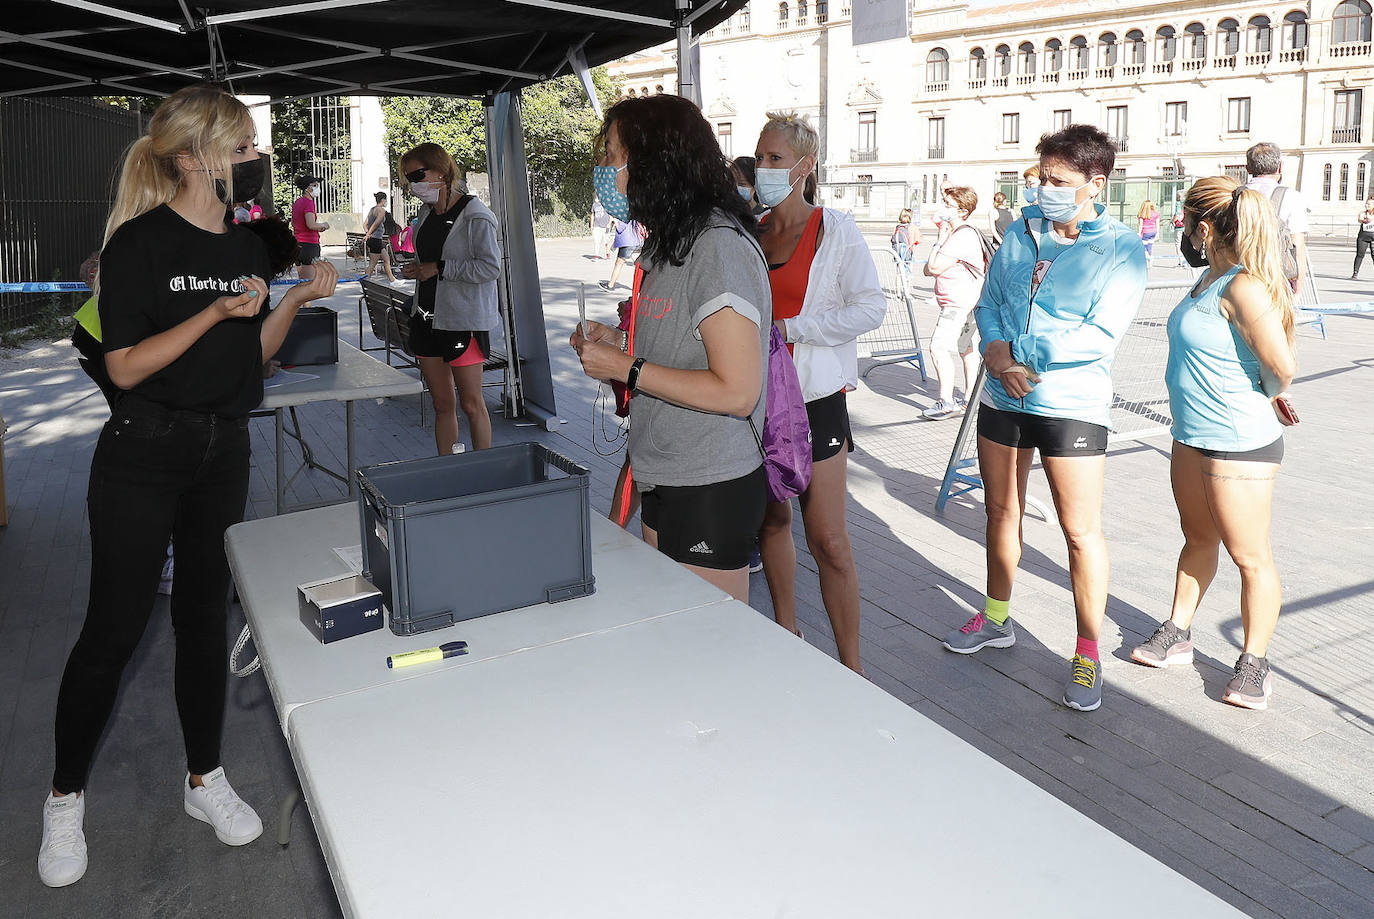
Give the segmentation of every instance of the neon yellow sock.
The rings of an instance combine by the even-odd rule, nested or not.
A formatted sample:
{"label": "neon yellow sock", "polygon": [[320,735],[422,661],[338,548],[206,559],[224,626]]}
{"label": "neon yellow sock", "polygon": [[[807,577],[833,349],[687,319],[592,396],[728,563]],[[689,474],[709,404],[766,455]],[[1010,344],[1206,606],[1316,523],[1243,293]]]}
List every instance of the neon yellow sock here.
{"label": "neon yellow sock", "polygon": [[997,600],[990,597],[985,597],[985,607],[984,614],[987,619],[999,626],[1004,625],[1009,616],[1009,601],[1003,600]]}

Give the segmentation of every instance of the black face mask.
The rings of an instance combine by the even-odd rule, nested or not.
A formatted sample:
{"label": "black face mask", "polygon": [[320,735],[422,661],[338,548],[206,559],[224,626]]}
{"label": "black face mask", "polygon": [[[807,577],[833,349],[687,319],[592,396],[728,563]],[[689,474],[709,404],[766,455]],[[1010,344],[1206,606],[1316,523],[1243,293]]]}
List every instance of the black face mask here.
{"label": "black face mask", "polygon": [[[246,201],[256,198],[263,186],[265,178],[265,161],[260,154],[256,159],[232,164],[231,171],[235,196],[238,201]],[[223,179],[215,179],[216,193],[222,201],[226,200],[227,192]]]}
{"label": "black face mask", "polygon": [[1189,265],[1195,268],[1202,268],[1208,266],[1208,261],[1203,252],[1194,247],[1189,236],[1184,235],[1181,239],[1180,244],[1180,252]]}

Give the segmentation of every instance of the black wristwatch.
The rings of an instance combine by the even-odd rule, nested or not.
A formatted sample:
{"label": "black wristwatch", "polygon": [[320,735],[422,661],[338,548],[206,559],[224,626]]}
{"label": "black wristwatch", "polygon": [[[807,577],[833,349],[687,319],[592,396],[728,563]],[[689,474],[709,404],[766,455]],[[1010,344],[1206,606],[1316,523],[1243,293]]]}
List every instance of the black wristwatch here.
{"label": "black wristwatch", "polygon": [[638,381],[642,368],[646,361],[645,357],[639,357],[634,360],[630,369],[627,375],[626,386],[628,392],[633,393],[637,391]]}

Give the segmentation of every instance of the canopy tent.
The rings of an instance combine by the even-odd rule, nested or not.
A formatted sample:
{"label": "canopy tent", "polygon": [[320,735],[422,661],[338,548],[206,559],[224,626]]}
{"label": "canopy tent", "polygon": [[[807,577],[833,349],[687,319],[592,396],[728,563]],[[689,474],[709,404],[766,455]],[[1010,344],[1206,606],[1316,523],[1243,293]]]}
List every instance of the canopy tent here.
{"label": "canopy tent", "polygon": [[507,386],[506,411],[532,414],[552,424],[554,406],[523,151],[519,88],[677,39],[680,93],[698,99],[690,38],[716,25],[744,6],[746,0],[318,0],[274,5],[268,0],[8,0],[0,30],[0,96],[167,95],[185,85],[205,81],[220,83],[236,94],[268,96],[274,101],[321,95],[432,95],[483,99],[486,109],[488,163],[493,209],[501,223],[506,266],[501,295],[513,385]]}

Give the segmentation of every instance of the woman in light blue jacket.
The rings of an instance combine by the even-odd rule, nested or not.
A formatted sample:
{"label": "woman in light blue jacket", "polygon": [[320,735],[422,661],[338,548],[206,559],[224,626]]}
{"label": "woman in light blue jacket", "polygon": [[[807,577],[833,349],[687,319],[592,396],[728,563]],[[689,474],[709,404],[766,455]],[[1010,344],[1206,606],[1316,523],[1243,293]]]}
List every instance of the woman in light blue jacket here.
{"label": "woman in light blue jacket", "polygon": [[1008,610],[1014,575],[1021,556],[1021,522],[1035,449],[1039,451],[1067,543],[1078,639],[1064,696],[1066,706],[1087,712],[1100,706],[1102,693],[1098,640],[1107,600],[1108,556],[1100,518],[1112,388],[1110,372],[1115,350],[1139,308],[1147,275],[1141,239],[1095,202],[1114,166],[1115,142],[1094,126],[1072,125],[1039,141],[1040,183],[1037,205],[1023,207],[1022,218],[1011,225],[992,263],[976,313],[987,376],[978,416],[978,457],[985,495],[988,576],[985,609],[947,637],[943,646],[958,653],[1013,646],[1016,638]]}

